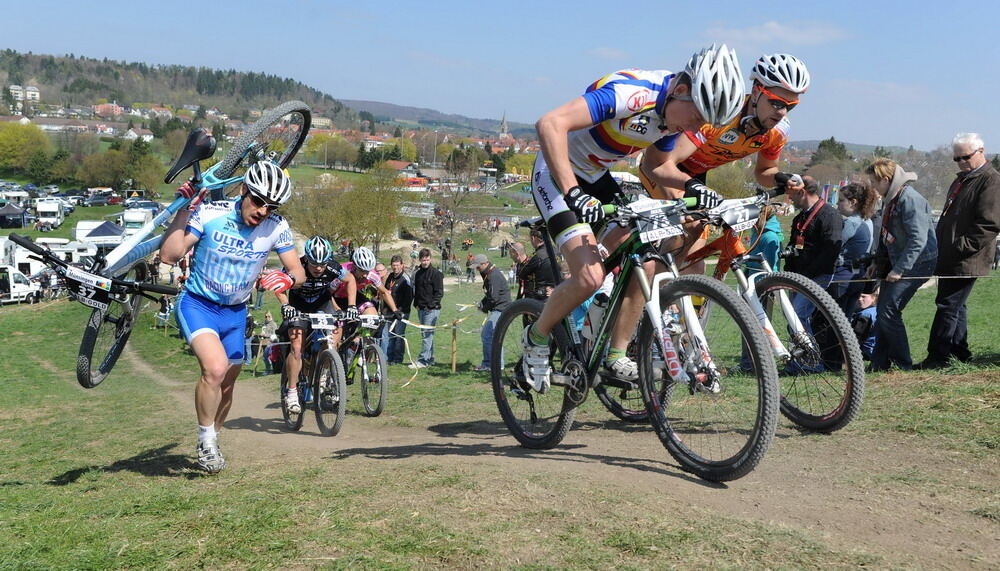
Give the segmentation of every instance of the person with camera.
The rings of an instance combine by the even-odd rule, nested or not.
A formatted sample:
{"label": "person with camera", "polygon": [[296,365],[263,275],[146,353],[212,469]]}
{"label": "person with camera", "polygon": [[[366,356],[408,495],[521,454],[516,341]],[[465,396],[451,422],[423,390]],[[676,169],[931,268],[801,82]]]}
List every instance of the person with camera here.
{"label": "person with camera", "polygon": [[874,188],[860,183],[851,183],[840,189],[837,208],[843,218],[842,239],[843,244],[837,260],[833,278],[828,291],[848,317],[853,315],[858,304],[859,296],[864,288],[864,281],[867,267],[872,258],[870,254],[873,235],[873,225],[871,220],[875,213],[879,197]]}
{"label": "person with camera", "polygon": [[517,242],[511,247],[512,258],[516,263],[516,278],[518,285],[517,300],[525,297],[545,301],[555,286],[555,282],[548,256],[539,230],[532,230],[530,238],[535,250],[531,257],[527,255],[523,244]]}
{"label": "person with camera", "polygon": [[913,368],[907,333],[902,314],[905,307],[922,284],[933,274],[937,260],[937,243],[929,204],[911,184],[918,179],[916,174],[905,171],[890,158],[878,158],[865,171],[870,183],[882,198],[883,208],[878,245],[873,263],[868,268],[866,276],[882,280],[877,304],[876,339],[872,357],[872,371],[887,371],[893,364],[906,371]]}

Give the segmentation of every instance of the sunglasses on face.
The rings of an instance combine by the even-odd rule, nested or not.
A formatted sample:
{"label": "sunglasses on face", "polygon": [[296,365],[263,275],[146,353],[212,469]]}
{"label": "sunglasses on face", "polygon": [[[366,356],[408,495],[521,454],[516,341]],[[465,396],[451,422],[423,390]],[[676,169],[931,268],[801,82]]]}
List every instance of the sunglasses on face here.
{"label": "sunglasses on face", "polygon": [[258,208],[266,207],[268,212],[274,212],[279,208],[280,204],[268,203],[262,198],[252,193],[248,192],[247,195],[250,199],[253,205]]}
{"label": "sunglasses on face", "polygon": [[756,86],[766,97],[771,106],[776,110],[786,109],[790,111],[796,107],[799,103],[798,99],[791,101],[785,99],[772,92],[760,85]]}
{"label": "sunglasses on face", "polygon": [[967,161],[973,157],[977,153],[984,149],[980,148],[967,155],[953,157],[953,162]]}

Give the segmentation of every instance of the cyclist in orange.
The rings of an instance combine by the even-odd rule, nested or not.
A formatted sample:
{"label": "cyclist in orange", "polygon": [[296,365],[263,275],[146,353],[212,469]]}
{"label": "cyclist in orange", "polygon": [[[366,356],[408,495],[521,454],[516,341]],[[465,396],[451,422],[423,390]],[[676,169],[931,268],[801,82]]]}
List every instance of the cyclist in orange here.
{"label": "cyclist in orange", "polygon": [[[788,140],[789,124],[787,114],[798,105],[800,96],[808,89],[810,82],[808,70],[800,60],[788,54],[762,55],[755,63],[751,72],[752,88],[739,115],[725,126],[703,125],[698,132],[687,132],[669,152],[652,147],[646,148],[640,168],[640,177],[651,196],[662,199],[678,198],[696,193],[706,185],[706,175],[709,170],[752,154],[757,153],[754,171],[756,182],[763,187],[784,187],[792,191],[800,190],[802,185],[797,178],[789,183],[790,174],[779,172],[780,153]],[[694,224],[678,255],[679,259],[704,245],[701,224]],[[691,267],[692,272],[704,273],[703,262]],[[655,185],[651,180],[668,181],[666,185]]]}

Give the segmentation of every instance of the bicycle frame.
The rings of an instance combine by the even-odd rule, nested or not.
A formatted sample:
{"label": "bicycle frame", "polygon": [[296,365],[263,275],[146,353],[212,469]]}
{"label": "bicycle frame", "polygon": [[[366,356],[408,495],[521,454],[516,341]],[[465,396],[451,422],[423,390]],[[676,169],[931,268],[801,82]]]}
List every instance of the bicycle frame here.
{"label": "bicycle frame", "polygon": [[[189,205],[192,199],[177,197],[173,202],[135,233],[101,259],[95,260],[95,267],[91,268],[92,272],[112,276],[122,275],[137,262],[151,254],[160,247],[163,239],[162,235],[147,239],[158,227],[165,224],[175,213]],[[214,176],[214,172],[219,167],[218,163],[202,173],[195,162],[195,174],[194,181],[200,189],[214,192],[241,181],[243,176],[220,179]]]}

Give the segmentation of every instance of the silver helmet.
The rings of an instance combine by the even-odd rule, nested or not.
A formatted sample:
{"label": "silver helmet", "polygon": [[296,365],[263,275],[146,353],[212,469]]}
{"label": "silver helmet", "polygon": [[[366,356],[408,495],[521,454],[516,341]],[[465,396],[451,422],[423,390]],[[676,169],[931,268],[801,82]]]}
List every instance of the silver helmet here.
{"label": "silver helmet", "polygon": [[750,74],[750,79],[759,83],[766,87],[780,87],[798,94],[804,93],[810,86],[810,74],[802,61],[789,54],[762,55],[755,63]]}
{"label": "silver helmet", "polygon": [[684,71],[691,81],[691,94],[695,104],[705,121],[715,126],[723,126],[732,121],[739,113],[744,103],[745,85],[735,51],[730,49],[725,45],[718,46],[714,44],[691,56]]}

